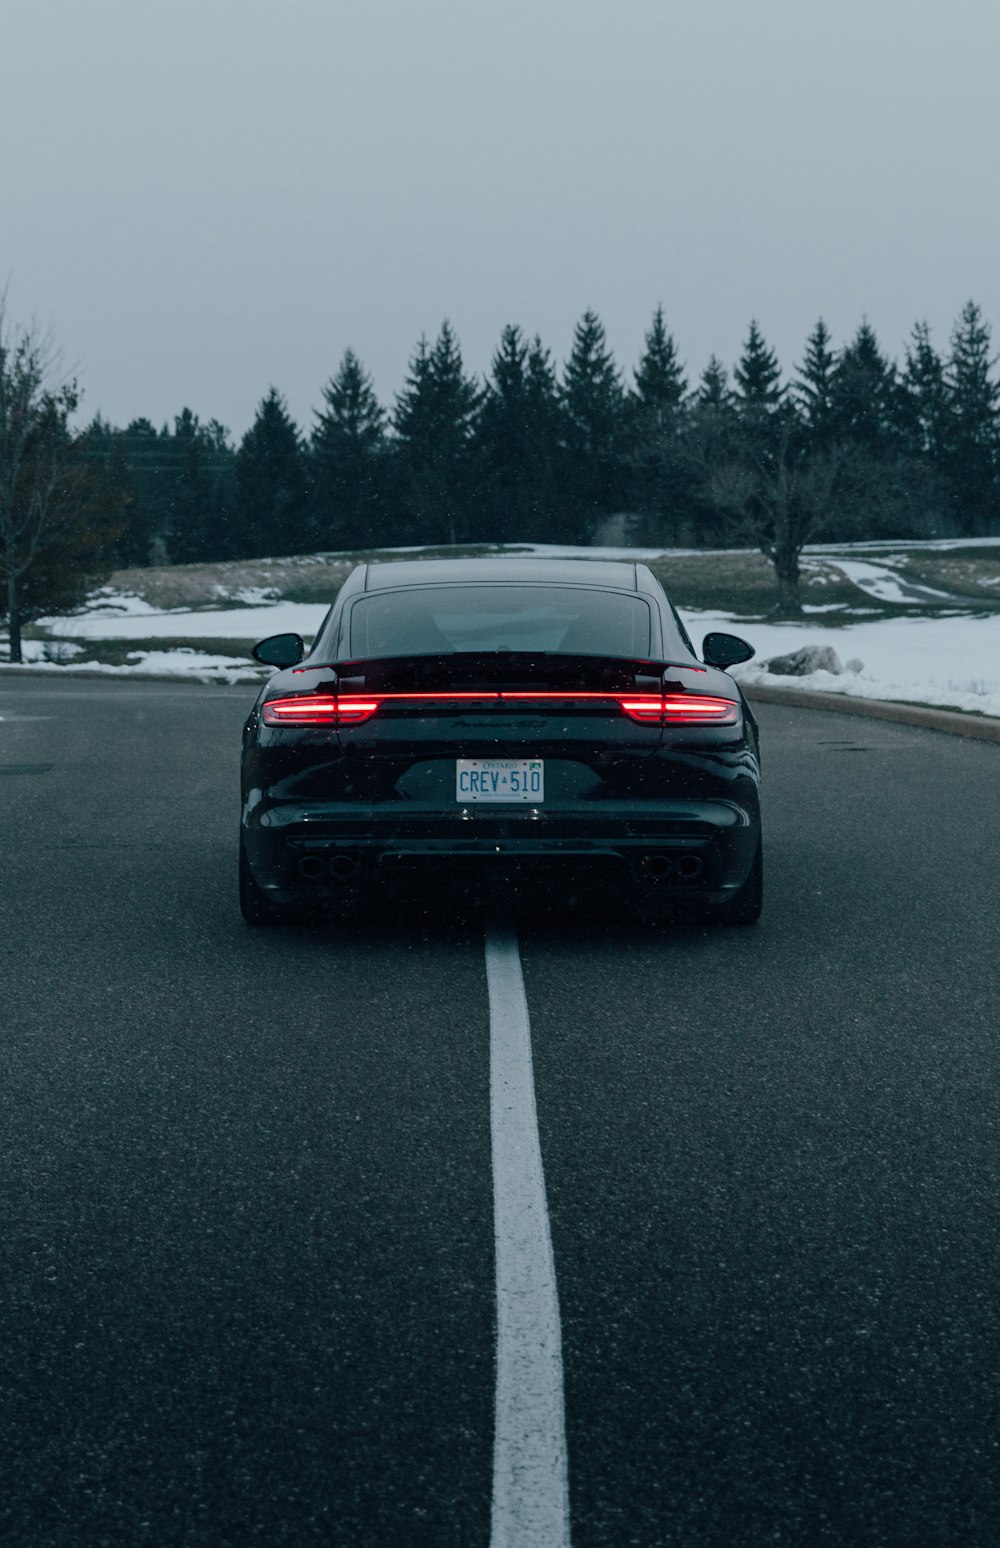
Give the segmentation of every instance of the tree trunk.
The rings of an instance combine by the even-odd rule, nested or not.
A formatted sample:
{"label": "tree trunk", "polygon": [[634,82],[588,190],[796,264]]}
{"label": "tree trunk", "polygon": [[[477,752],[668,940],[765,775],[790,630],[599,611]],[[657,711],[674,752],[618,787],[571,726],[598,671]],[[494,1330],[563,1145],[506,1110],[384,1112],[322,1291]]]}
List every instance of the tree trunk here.
{"label": "tree trunk", "polygon": [[799,589],[800,577],[799,548],[789,533],[785,532],[771,550],[770,555],[778,584],[779,600],[779,611],[782,615],[801,616],[802,610]]}
{"label": "tree trunk", "polygon": [[803,613],[799,593],[799,577],[797,571],[794,576],[777,574],[779,597],[779,610],[782,616],[799,616]]}
{"label": "tree trunk", "polygon": [[7,582],[8,623],[9,641],[9,662],[14,663],[22,663],[22,649],[17,578],[12,561],[8,567]]}

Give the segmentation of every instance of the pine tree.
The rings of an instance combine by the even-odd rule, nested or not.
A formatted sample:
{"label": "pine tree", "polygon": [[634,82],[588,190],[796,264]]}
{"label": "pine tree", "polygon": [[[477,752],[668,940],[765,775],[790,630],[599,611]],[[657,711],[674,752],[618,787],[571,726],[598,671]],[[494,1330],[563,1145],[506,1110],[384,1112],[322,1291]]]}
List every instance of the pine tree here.
{"label": "pine tree", "polygon": [[640,515],[639,533],[645,541],[680,542],[693,515],[689,459],[685,445],[687,384],[673,338],[665,328],[662,307],[658,306],[645,339],[643,353],[634,374],[635,389],[629,400],[629,431],[630,504]]}
{"label": "pine tree", "polygon": [[476,518],[472,507],[471,437],[480,395],[475,384],[464,372],[459,345],[449,322],[444,322],[433,350],[422,337],[411,360],[409,375],[396,403],[393,418],[396,433],[403,497],[407,505],[411,539],[422,542],[453,543],[466,539]]}
{"label": "pine tree", "polygon": [[972,535],[993,533],[1000,519],[1000,490],[997,483],[1000,470],[1000,388],[992,374],[997,359],[991,357],[991,331],[976,303],[970,300],[964,307],[952,333],[951,351],[946,370],[948,413],[947,443],[944,460],[961,532]]}
{"label": "pine tree", "polygon": [[635,371],[634,416],[641,433],[664,430],[679,413],[687,392],[687,385],[674,340],[666,329],[661,305],[656,307],[651,327],[645,336],[643,353]]}
{"label": "pine tree", "polygon": [[528,536],[528,519],[533,507],[531,454],[533,430],[528,412],[527,344],[517,326],[505,325],[483,393],[475,433],[477,467],[482,493],[484,526],[492,540],[506,542]]}
{"label": "pine tree", "polygon": [[830,434],[834,438],[852,443],[878,458],[888,456],[899,445],[899,395],[896,368],[881,352],[873,328],[864,320],[852,342],[841,351],[832,373]]}
{"label": "pine tree", "polygon": [[[129,507],[129,531],[136,534],[134,549],[127,548],[128,556],[116,561],[122,564],[165,564],[171,561],[168,541],[171,516],[170,476],[172,468],[168,450],[161,451],[161,435],[148,418],[140,417],[129,422],[125,429],[108,429],[115,447],[124,464],[135,503]],[[170,439],[169,430],[163,432],[164,447],[168,446]],[[126,546],[132,542],[126,535]]]}
{"label": "pine tree", "polygon": [[734,399],[726,367],[713,352],[686,406],[683,449],[683,463],[687,489],[688,525],[685,540],[700,546],[707,546],[721,539],[724,530],[719,511],[710,489],[713,468],[728,462],[733,458],[733,443],[737,428]]}
{"label": "pine tree", "polygon": [[111,568],[125,568],[150,564],[150,531],[147,512],[140,499],[135,478],[124,451],[124,434],[97,414],[80,437],[80,450],[93,476],[95,488],[105,492],[109,500],[117,500],[122,528],[109,543],[104,556]]}
{"label": "pine tree", "polygon": [[934,466],[941,462],[947,437],[947,396],[943,361],[931,343],[927,322],[918,322],[912,330],[911,342],[906,351],[906,362],[900,381],[899,416],[904,445],[910,454],[928,459]]}
{"label": "pine tree", "polygon": [[542,541],[568,541],[575,527],[568,487],[568,434],[565,411],[551,354],[536,334],[529,348],[526,369],[526,413],[531,430],[530,443],[532,494],[531,533]]}
{"label": "pine tree", "polygon": [[806,443],[811,452],[829,445],[833,421],[834,403],[834,373],[838,357],[831,347],[831,337],[824,320],[820,318],[808,338],[803,362],[797,371],[798,380],[794,383],[792,391],[804,428]]}
{"label": "pine tree", "polygon": [[781,382],[781,371],[776,354],[766,343],[756,321],[752,320],[742,354],[734,370],[736,386],[734,409],[738,432],[734,446],[735,455],[744,462],[760,486],[766,486],[778,473],[779,461],[783,467],[795,461],[802,452],[796,433],[794,402]]}
{"label": "pine tree", "polygon": [[733,372],[737,387],[736,402],[741,419],[746,423],[762,424],[772,419],[783,406],[786,394],[781,382],[781,372],[775,352],[767,346],[756,322],[752,319],[743,352]]}
{"label": "pine tree", "polygon": [[569,457],[567,490],[575,511],[575,540],[587,542],[597,522],[619,506],[624,494],[624,393],[619,372],[606,342],[605,331],[596,314],[588,308],[575,329],[572,349],[564,371],[561,396],[565,411]]}
{"label": "pine tree", "polygon": [[394,430],[405,448],[412,447],[415,454],[431,437],[434,423],[434,399],[431,366],[431,352],[426,336],[422,335],[410,359],[408,373],[401,391],[397,396],[392,419]]}
{"label": "pine tree", "polygon": [[512,423],[524,423],[528,346],[519,327],[507,324],[502,330],[500,343],[492,358],[490,376],[485,385],[480,408],[480,422],[501,411],[504,419],[510,419]]}
{"label": "pine tree", "polygon": [[542,344],[540,336],[535,334],[528,351],[526,370],[526,388],[527,412],[533,423],[539,426],[539,437],[544,432],[547,441],[554,446],[564,443],[566,435],[566,424],[556,372],[550,351]]}
{"label": "pine tree", "polygon": [[537,336],[529,346],[519,328],[508,325],[503,331],[482,396],[476,430],[477,479],[481,492],[481,535],[491,541],[559,541],[566,537],[562,480],[564,437],[558,390],[550,356]]}
{"label": "pine tree", "polygon": [[231,554],[233,502],[233,458],[226,429],[213,419],[205,426],[186,406],[175,420],[173,438],[161,442],[162,452],[170,460],[170,551],[172,563],[180,563],[225,559]]}
{"label": "pine tree", "polygon": [[302,440],[280,393],[272,386],[258,407],[254,422],[243,438],[235,459],[236,495],[236,527],[233,550],[242,557],[305,552],[309,546],[307,523],[308,487]]}
{"label": "pine tree", "polygon": [[336,374],[323,390],[324,409],[317,411],[311,438],[312,529],[314,538],[322,548],[374,546],[392,537],[386,530],[386,415],[376,396],[372,381],[351,349],[346,350]]}
{"label": "pine tree", "polygon": [[706,367],[701,376],[695,396],[696,407],[723,414],[731,410],[733,403],[733,395],[729,383],[726,368],[716,355],[712,354]]}

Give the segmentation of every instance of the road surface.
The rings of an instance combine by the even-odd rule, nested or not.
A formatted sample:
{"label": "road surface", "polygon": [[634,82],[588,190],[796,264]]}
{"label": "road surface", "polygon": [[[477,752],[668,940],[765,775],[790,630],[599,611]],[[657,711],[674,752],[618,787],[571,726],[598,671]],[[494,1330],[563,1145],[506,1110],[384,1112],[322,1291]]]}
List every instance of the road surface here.
{"label": "road surface", "polygon": [[[967,1547],[1000,1543],[997,1368],[1000,1357],[1000,746],[851,717],[764,705],[768,899],[756,930],[644,930],[590,910],[534,908],[496,920],[440,890],[360,928],[247,931],[236,910],[237,753],[248,691],[9,675],[0,678],[2,1175],[0,1247],[0,1540],[10,1548],[489,1544],[559,1501],[558,1480],[514,1466],[515,1488],[540,1496],[499,1505],[495,1432],[517,1430],[534,1370],[508,1362],[508,1398],[498,1399],[498,1292],[548,1360],[540,1446],[568,1482],[565,1542],[588,1545]],[[526,1088],[517,1027],[490,1005],[484,930],[522,985],[533,1069]],[[504,1212],[533,1223],[524,1261],[542,1299],[498,1286]],[[503,1151],[503,1104],[530,1139],[534,1095],[542,1199],[516,1209],[526,1139]],[[557,1308],[544,1343],[545,1241]]]}

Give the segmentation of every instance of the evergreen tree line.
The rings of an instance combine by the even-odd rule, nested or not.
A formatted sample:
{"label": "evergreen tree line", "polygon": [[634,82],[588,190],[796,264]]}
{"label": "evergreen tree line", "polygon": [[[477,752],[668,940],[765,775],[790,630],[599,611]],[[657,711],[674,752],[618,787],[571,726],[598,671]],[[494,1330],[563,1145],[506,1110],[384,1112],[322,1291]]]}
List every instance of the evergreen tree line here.
{"label": "evergreen tree line", "polygon": [[98,419],[83,433],[87,456],[100,483],[121,492],[125,522],[109,556],[115,564],[175,563],[348,548],[486,541],[589,542],[609,515],[626,513],[629,536],[642,541],[707,547],[724,541],[753,544],[769,555],[791,603],[804,541],[951,535],[1000,533],[1000,389],[994,376],[989,327],[975,302],[967,303],[955,325],[945,357],[936,351],[925,323],[915,325],[901,364],[888,358],[868,322],[839,350],[821,320],[811,332],[801,361],[788,377],[754,321],[731,376],[715,356],[692,385],[658,307],[629,384],[615,361],[598,316],[587,310],[576,327],[569,357],[559,373],[548,349],[513,325],[505,328],[484,382],[466,372],[456,334],[446,321],[434,343],[421,338],[391,411],[380,404],[363,364],[349,349],[325,389],[308,435],[294,423],[281,393],[272,386],[237,448],[216,420],[203,424],[188,408],[161,431],[142,418],[119,430]]}

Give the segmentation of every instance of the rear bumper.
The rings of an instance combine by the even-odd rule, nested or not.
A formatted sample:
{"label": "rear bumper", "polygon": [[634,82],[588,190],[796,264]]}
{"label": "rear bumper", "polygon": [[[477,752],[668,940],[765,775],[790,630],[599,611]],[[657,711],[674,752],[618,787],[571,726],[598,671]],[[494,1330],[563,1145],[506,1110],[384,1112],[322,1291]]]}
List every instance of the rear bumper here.
{"label": "rear bumper", "polygon": [[518,864],[561,871],[616,870],[621,878],[640,890],[720,901],[744,883],[752,864],[761,828],[756,799],[746,805],[729,800],[673,800],[600,803],[600,811],[586,814],[527,809],[446,813],[388,810],[337,802],[261,804],[244,815],[244,841],[256,883],[277,896],[339,897],[370,882],[409,871],[435,872],[449,866],[503,868]]}

